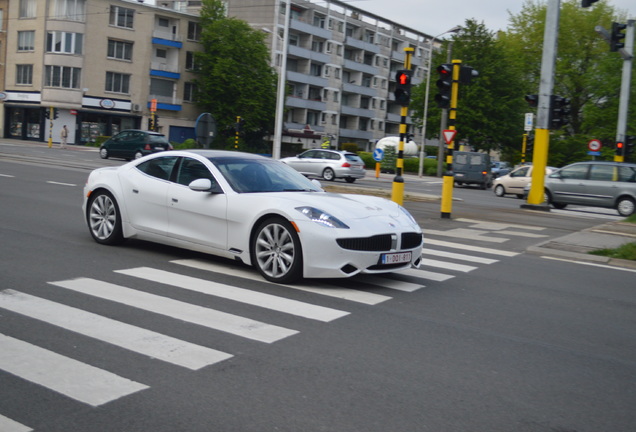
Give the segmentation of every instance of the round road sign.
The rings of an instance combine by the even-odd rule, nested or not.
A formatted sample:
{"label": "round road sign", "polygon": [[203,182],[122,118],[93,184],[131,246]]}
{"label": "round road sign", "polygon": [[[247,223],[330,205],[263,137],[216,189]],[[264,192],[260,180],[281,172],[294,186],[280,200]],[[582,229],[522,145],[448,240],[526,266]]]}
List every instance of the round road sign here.
{"label": "round road sign", "polygon": [[591,151],[596,152],[600,150],[602,146],[602,144],[600,140],[596,139],[593,139],[588,142],[588,149]]}

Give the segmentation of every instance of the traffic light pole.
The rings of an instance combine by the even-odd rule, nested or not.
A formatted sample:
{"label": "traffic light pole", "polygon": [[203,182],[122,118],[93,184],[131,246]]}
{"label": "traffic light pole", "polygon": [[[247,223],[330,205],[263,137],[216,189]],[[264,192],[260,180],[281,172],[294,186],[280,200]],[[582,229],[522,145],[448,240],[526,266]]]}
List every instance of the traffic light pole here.
{"label": "traffic light pole", "polygon": [[[452,167],[453,159],[454,143],[454,139],[447,144],[446,161],[446,170],[443,176],[441,203],[441,218],[449,219],[451,217],[454,176]],[[459,88],[459,81],[461,65],[461,60],[452,60],[452,74],[451,97],[449,110],[448,129],[454,131],[456,126],[458,96]]]}
{"label": "traffic light pole", "polygon": [[[404,190],[403,166],[404,150],[404,144],[406,137],[407,129],[406,118],[408,114],[408,106],[401,105],[401,118],[399,132],[400,130],[396,168],[396,173],[392,185],[392,201],[393,201],[401,205],[403,204]],[[411,58],[414,51],[413,47],[408,47],[404,48],[405,54],[405,61],[404,66],[405,70],[411,70]]]}
{"label": "traffic light pole", "polygon": [[549,207],[544,202],[544,179],[546,170],[549,145],[549,140],[551,97],[554,85],[554,73],[557,48],[557,39],[559,28],[560,0],[548,0],[544,33],[544,42],[542,58],[537,118],[537,126],[535,133],[533,155],[533,169],[531,181],[531,187],[526,204],[520,207],[526,208],[549,211]]}
{"label": "traffic light pole", "polygon": [[[629,106],[629,100],[631,84],[632,68],[634,48],[634,20],[628,20],[627,23],[625,37],[625,50],[627,54],[624,56],[619,104],[616,139],[616,143],[620,142],[625,143],[627,128],[627,121]],[[624,162],[625,156],[625,151],[623,150],[622,154],[615,154],[614,162]]]}

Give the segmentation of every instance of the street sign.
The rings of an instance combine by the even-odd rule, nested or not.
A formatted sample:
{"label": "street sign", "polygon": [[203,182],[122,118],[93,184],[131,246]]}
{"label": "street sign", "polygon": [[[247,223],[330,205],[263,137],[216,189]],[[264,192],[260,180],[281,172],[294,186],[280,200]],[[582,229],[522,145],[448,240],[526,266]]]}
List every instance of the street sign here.
{"label": "street sign", "polygon": [[384,150],[380,148],[376,148],[373,153],[373,157],[375,161],[379,162],[382,161],[384,154]]}
{"label": "street sign", "polygon": [[157,110],[157,99],[151,99],[150,111],[152,112],[156,112]]}
{"label": "street sign", "polygon": [[602,144],[600,140],[596,139],[593,139],[588,142],[588,149],[592,152],[599,152],[602,146]]}
{"label": "street sign", "polygon": [[446,144],[449,145],[454,139],[457,132],[456,130],[444,130],[443,133]]}
{"label": "street sign", "polygon": [[531,131],[533,128],[533,123],[534,117],[533,113],[527,113],[525,114],[524,127],[524,131]]}

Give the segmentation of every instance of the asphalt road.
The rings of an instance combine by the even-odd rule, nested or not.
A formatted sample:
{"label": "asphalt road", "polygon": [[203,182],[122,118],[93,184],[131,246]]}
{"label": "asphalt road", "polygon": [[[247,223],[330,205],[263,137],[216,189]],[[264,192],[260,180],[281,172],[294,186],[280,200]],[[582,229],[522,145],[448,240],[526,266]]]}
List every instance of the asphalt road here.
{"label": "asphalt road", "polygon": [[[120,247],[104,247],[93,242],[81,218],[81,191],[90,167],[123,162],[99,160],[96,152],[0,145],[0,428],[1,432],[34,431],[190,431],[365,431],[538,431],[634,431],[636,364],[634,271],[555,260],[523,253],[527,246],[605,221],[615,215],[586,211],[547,213],[520,210],[520,200],[497,198],[489,191],[457,189],[451,221],[439,218],[439,203],[405,202],[427,233],[426,266],[414,273],[385,278],[309,281],[292,288],[270,284],[234,263],[176,249],[132,240]],[[254,340],[192,321],[196,311],[204,310],[203,318],[222,311],[224,325],[237,316],[288,331],[274,341]],[[298,304],[297,314],[270,309],[257,302],[263,293]],[[141,352],[141,346],[168,335],[166,357]],[[175,358],[185,342],[204,352],[186,355],[180,365]],[[121,341],[142,330],[154,332],[125,347]],[[302,316],[299,311],[314,307],[316,317]],[[434,178],[417,187],[436,189]],[[245,294],[244,302],[231,297]]]}

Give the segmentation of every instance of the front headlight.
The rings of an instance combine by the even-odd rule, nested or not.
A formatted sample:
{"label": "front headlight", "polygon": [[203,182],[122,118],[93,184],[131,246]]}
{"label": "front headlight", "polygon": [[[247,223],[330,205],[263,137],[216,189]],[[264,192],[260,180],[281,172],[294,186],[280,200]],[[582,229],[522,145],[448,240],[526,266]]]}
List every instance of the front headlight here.
{"label": "front headlight", "polygon": [[323,211],[313,207],[299,207],[295,209],[307,217],[312,221],[326,227],[330,228],[334,228],[349,229],[349,227],[341,221],[333,216]]}

